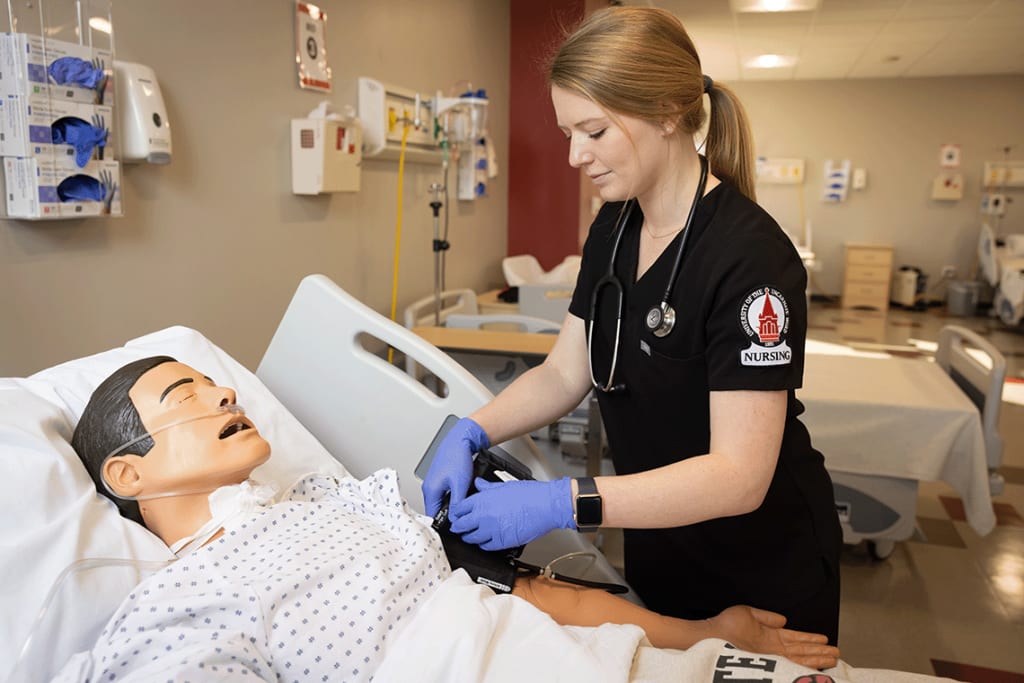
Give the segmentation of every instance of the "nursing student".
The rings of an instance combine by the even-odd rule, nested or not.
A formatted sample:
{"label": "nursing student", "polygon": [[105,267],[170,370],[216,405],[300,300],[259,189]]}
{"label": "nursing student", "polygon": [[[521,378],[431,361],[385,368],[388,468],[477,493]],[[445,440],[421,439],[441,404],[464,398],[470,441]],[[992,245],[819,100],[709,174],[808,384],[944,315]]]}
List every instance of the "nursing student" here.
{"label": "nursing student", "polygon": [[[793,393],[802,383],[806,326],[806,272],[792,242],[754,199],[752,140],[745,114],[733,92],[703,73],[692,41],[673,14],[648,7],[613,7],[593,13],[562,44],[550,62],[549,81],[557,125],[567,138],[569,164],[587,174],[605,202],[590,228],[571,305],[551,354],[482,408],[459,422],[445,439],[422,485],[427,512],[433,514],[450,491],[452,530],[488,550],[527,543],[557,527],[591,531],[601,526],[624,528],[625,577],[650,609],[681,618],[707,618],[738,602],[784,614],[790,628],[826,634],[833,645],[838,640],[840,531],[829,474],[798,416],[805,410]],[[480,491],[468,496],[474,452],[552,423],[573,409],[595,388],[617,475],[540,482],[474,483]],[[703,95],[711,101],[705,157],[697,153],[693,138],[704,122]]]}

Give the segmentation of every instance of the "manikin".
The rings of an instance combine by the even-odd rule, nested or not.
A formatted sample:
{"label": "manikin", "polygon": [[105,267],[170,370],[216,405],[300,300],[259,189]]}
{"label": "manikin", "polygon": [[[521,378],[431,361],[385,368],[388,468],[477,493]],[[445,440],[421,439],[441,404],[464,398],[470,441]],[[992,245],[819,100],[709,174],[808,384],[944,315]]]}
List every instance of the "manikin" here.
{"label": "manikin", "polygon": [[[291,584],[290,561],[318,591],[327,591],[351,579],[348,560],[368,561],[353,576],[379,575],[381,584],[366,586],[381,598],[371,601],[381,614],[374,623],[377,645],[365,659],[368,671],[401,618],[451,572],[428,518],[413,513],[398,494],[396,474],[383,470],[362,481],[309,476],[275,502],[244,507],[222,525],[213,501],[225,499],[224,491],[258,490],[249,475],[270,457],[271,447],[236,403],[236,392],[170,357],[155,357],[133,362],[113,373],[94,393],[75,432],[73,444],[101,493],[113,499],[124,516],[142,523],[172,548],[193,541],[166,572],[191,570],[191,583],[260,589],[264,608],[246,619],[255,623],[254,634],[275,633],[275,638],[289,630],[287,619],[331,619],[331,610],[347,611],[349,605],[335,601],[331,608],[286,610],[287,600],[266,598],[271,585]],[[594,626],[608,622],[638,624],[655,647],[685,649],[704,638],[719,637],[749,651],[782,655],[806,667],[825,668],[836,665],[839,652],[820,635],[785,629],[783,616],[744,606],[732,606],[711,619],[691,621],[661,616],[603,591],[584,588],[539,577],[518,578],[510,600],[525,599],[563,625]],[[125,651],[126,643],[115,642],[114,631],[137,631],[158,626],[131,620],[144,612],[148,591],[135,591],[109,625],[92,656],[98,662],[104,645]],[[337,638],[306,642],[308,632],[299,630],[297,636],[304,643],[296,650],[317,660],[336,655]],[[281,549],[289,542],[317,554],[312,560],[295,558],[280,549],[265,559],[244,557],[264,546]],[[211,596],[181,589],[182,619],[194,619],[189,600],[207,601]],[[274,669],[276,655],[268,657],[253,656],[248,664],[253,670]],[[261,567],[280,566],[257,577],[236,575],[258,559]],[[283,529],[300,517],[309,540],[296,541],[296,532]],[[342,560],[324,555],[323,544]],[[310,578],[311,565],[323,570]]]}

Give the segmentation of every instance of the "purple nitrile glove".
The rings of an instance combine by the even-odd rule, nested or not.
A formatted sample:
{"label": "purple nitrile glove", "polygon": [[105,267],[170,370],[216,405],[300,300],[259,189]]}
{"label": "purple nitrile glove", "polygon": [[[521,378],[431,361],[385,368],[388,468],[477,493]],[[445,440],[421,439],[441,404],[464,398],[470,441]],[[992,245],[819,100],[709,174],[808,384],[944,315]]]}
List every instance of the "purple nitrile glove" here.
{"label": "purple nitrile glove", "polygon": [[489,438],[480,425],[470,418],[462,418],[451,429],[441,443],[422,484],[422,489],[426,514],[432,517],[436,515],[441,505],[444,493],[451,492],[450,506],[464,500],[472,478],[472,458],[475,453],[490,446]]}
{"label": "purple nitrile glove", "polygon": [[462,535],[464,541],[476,544],[485,550],[498,550],[524,545],[554,529],[563,528],[575,529],[570,478],[566,477],[552,481],[515,481],[494,483],[478,478],[474,481],[479,492],[448,508],[452,532]]}

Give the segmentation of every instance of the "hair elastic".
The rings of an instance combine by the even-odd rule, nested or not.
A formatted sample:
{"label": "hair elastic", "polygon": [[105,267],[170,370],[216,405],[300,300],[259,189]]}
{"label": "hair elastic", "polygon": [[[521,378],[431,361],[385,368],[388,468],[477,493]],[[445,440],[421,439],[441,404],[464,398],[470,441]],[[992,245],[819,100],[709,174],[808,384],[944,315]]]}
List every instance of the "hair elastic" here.
{"label": "hair elastic", "polygon": [[709,95],[714,86],[714,82],[712,78],[705,74],[703,77],[703,91]]}

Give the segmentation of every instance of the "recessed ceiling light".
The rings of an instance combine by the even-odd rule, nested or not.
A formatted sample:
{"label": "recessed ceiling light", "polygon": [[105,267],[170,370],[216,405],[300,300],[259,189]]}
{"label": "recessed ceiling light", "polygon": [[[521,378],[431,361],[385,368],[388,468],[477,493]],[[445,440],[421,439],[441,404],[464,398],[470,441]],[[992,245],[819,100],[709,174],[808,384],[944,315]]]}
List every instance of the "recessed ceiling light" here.
{"label": "recessed ceiling light", "polygon": [[89,26],[96,30],[107,34],[111,34],[111,26],[109,20],[101,17],[91,17],[88,22]]}
{"label": "recessed ceiling light", "polygon": [[775,54],[764,54],[747,61],[745,65],[749,68],[780,68],[793,66],[797,61],[795,57]]}
{"label": "recessed ceiling light", "polygon": [[810,11],[816,9],[820,0],[730,0],[731,9],[735,12],[774,12],[797,11]]}

